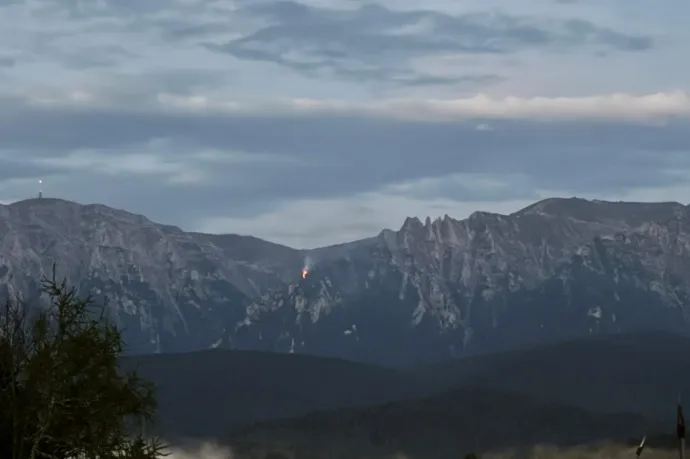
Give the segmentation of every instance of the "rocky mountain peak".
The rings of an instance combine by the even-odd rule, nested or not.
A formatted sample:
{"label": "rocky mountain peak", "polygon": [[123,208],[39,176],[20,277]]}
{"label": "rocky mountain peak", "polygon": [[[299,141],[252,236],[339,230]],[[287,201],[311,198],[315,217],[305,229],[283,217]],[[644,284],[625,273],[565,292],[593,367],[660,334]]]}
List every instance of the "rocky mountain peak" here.
{"label": "rocky mountain peak", "polygon": [[[294,303],[279,294],[269,302],[285,315],[293,308],[320,312],[316,323],[286,332],[293,351],[315,352],[308,342],[325,340],[319,329],[329,330],[344,317],[358,329],[356,344],[350,324],[337,341],[343,357],[371,359],[360,343],[375,339],[364,331],[371,315],[385,312],[386,327],[396,330],[393,341],[412,356],[440,352],[446,356],[543,342],[595,333],[616,332],[648,327],[688,330],[690,288],[690,220],[687,208],[677,203],[627,203],[556,198],[544,200],[508,216],[479,211],[460,221],[447,216],[439,220],[407,218],[399,231],[383,231],[374,245],[369,247],[339,275],[332,271],[319,280],[320,288],[302,292]],[[265,320],[258,313],[247,331]],[[386,362],[395,357],[387,353]]]}
{"label": "rocky mountain peak", "polygon": [[601,201],[592,201],[575,197],[569,198],[548,198],[537,202],[527,207],[516,212],[514,215],[529,215],[552,216],[568,216],[574,212],[594,212],[596,207]]}
{"label": "rocky mountain peak", "polygon": [[275,289],[298,277],[303,261],[302,255],[299,251],[251,237],[232,235],[217,236],[185,232],[176,227],[154,223],[143,216],[97,204],[84,205],[59,199],[42,198],[23,201],[0,207],[0,295],[20,292],[29,297],[36,295],[40,278],[49,273],[54,262],[59,277],[64,277],[83,294],[90,293],[97,299],[108,297],[113,314],[126,331],[126,338],[135,352],[200,349],[210,346],[220,335],[223,321],[240,319],[244,314],[243,304],[271,289]]}
{"label": "rocky mountain peak", "polygon": [[401,225],[400,231],[407,232],[407,231],[414,232],[422,230],[424,227],[424,225],[418,217],[407,217],[404,221],[402,227]]}
{"label": "rocky mountain peak", "polygon": [[589,200],[573,197],[571,198],[550,198],[538,202],[514,213],[513,216],[537,216],[557,218],[564,218],[586,222],[594,222],[619,226],[634,227],[648,221],[665,221],[688,213],[688,207],[676,202],[618,202],[598,200]]}

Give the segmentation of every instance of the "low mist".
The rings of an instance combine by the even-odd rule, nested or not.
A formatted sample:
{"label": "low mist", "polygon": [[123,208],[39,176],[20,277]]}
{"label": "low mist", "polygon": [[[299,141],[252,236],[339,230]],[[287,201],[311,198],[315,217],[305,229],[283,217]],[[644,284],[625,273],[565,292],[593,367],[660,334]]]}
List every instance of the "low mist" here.
{"label": "low mist", "polygon": [[[612,444],[586,445],[567,447],[560,447],[552,445],[538,445],[530,447],[508,449],[477,454],[478,459],[627,459],[636,458],[635,452],[636,448],[628,445]],[[205,442],[194,446],[172,447],[168,449],[170,459],[252,459],[295,458],[294,454],[290,451],[270,452],[266,450],[255,451],[246,456],[234,454],[231,448],[211,442]],[[378,454],[369,451],[361,454],[353,454],[351,459],[426,459],[439,457],[433,445],[429,445],[429,454],[423,454],[411,455],[401,451],[396,452],[382,451]],[[674,449],[662,449],[647,447],[643,452],[640,459],[678,459],[678,451]],[[309,457],[316,459],[331,459],[335,457],[342,458],[342,454],[335,452],[329,454],[323,451],[314,451]],[[469,452],[465,451],[459,452],[456,457],[462,459]]]}
{"label": "low mist", "polygon": [[179,447],[177,446],[172,446],[167,449],[169,455],[164,457],[168,459],[234,459],[235,457],[232,451],[229,447],[210,442],[205,442],[192,446]]}
{"label": "low mist", "polygon": [[[596,445],[585,445],[569,447],[560,447],[552,445],[537,445],[529,448],[511,449],[483,454],[479,458],[484,459],[632,459],[636,458],[636,446],[631,446],[611,443]],[[679,455],[676,449],[658,449],[646,446],[639,459],[677,459]]]}

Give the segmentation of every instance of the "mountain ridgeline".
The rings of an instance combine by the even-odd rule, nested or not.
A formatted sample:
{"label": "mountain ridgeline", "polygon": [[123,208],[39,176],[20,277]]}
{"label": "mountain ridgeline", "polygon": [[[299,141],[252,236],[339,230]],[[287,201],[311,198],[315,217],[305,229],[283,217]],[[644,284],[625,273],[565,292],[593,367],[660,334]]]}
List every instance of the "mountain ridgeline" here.
{"label": "mountain ridgeline", "polygon": [[[384,230],[373,238],[311,250],[296,250],[248,236],[189,233],[175,227],[153,223],[145,217],[99,205],[84,205],[56,199],[33,199],[0,207],[0,293],[36,298],[39,280],[56,263],[59,276],[64,276],[83,293],[92,293],[96,299],[107,297],[113,315],[123,327],[129,353],[179,352],[216,347],[316,354],[389,365],[424,363],[451,357],[519,348],[590,335],[632,332],[653,329],[685,334],[690,330],[690,207],[677,203],[631,203],[549,198],[510,215],[476,212],[465,220],[408,218],[398,231]],[[313,263],[305,280],[299,274],[307,258]]]}

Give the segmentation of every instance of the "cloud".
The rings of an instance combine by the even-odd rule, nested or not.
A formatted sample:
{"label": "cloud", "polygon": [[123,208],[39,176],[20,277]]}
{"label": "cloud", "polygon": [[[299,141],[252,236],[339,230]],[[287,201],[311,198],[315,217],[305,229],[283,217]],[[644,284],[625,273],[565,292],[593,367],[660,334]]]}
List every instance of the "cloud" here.
{"label": "cloud", "polygon": [[52,168],[48,167],[43,167],[26,160],[26,158],[18,157],[11,152],[0,152],[0,184],[9,180],[14,180],[33,179],[39,176],[52,171]]}
{"label": "cloud", "polygon": [[[523,196],[509,197],[496,201],[464,201],[451,198],[415,198],[388,192],[367,193],[343,198],[293,201],[282,207],[253,216],[241,217],[211,217],[202,220],[196,230],[214,233],[232,232],[242,234],[250,234],[270,240],[278,240],[282,243],[297,248],[313,248],[350,240],[375,236],[384,228],[398,230],[407,216],[429,216],[433,219],[448,215],[458,219],[465,218],[478,210],[509,214],[527,206],[542,198],[551,197],[572,197],[572,193],[533,190],[535,197]],[[590,199],[623,200],[641,202],[675,201],[680,196],[690,196],[690,183],[686,180],[682,186],[661,186],[630,192],[604,193],[599,191],[590,193],[582,192],[576,195]],[[335,238],[341,234],[353,235],[349,238]]]}
{"label": "cloud", "polygon": [[258,101],[248,102],[208,98],[202,95],[182,96],[167,94],[157,94],[157,103],[173,109],[201,112],[236,114],[267,111],[290,114],[310,113],[315,114],[364,115],[413,120],[453,121],[477,118],[518,119],[522,118],[542,120],[547,119],[608,119],[653,120],[690,115],[690,97],[687,92],[677,91],[670,93],[662,93],[643,95],[621,94],[605,94],[582,97],[536,97],[528,98],[514,97],[494,98],[482,93],[466,98],[444,99],[389,99],[354,102],[339,100],[297,99],[279,101],[262,105]]}
{"label": "cloud", "polygon": [[54,48],[53,52],[55,56],[59,56],[60,61],[64,66],[80,70],[92,68],[111,68],[115,67],[125,59],[130,59],[140,57],[135,53],[130,51],[119,45],[108,45],[96,46],[84,44],[81,46],[72,48],[68,50],[63,50],[59,48]]}
{"label": "cloud", "polygon": [[130,175],[161,176],[172,183],[192,183],[204,180],[203,172],[194,167],[190,167],[188,163],[171,160],[162,155],[154,155],[143,153],[120,153],[116,156],[89,151],[76,151],[65,156],[54,158],[40,158],[34,163],[53,169],[53,173],[63,171],[99,174],[115,176]]}
{"label": "cloud", "polygon": [[478,202],[464,203],[451,199],[417,199],[383,193],[366,193],[346,198],[332,199],[309,199],[293,201],[272,212],[267,212],[257,216],[241,218],[226,217],[208,218],[201,221],[198,230],[208,232],[221,233],[229,231],[271,239],[274,234],[274,228],[281,227],[281,242],[296,248],[313,248],[334,243],[332,235],[340,233],[356,234],[360,238],[376,236],[382,229],[389,227],[394,222],[396,231],[408,215],[425,215],[442,216],[446,214],[463,217],[490,204],[497,211],[511,212],[532,203],[528,200],[511,200],[498,203]]}
{"label": "cloud", "polygon": [[475,210],[510,211],[548,195],[684,200],[690,175],[689,64],[677,56],[687,54],[686,3],[674,0],[674,8],[655,9],[642,2],[614,2],[580,2],[567,8],[551,0],[522,3],[508,0],[428,1],[422,6],[409,0],[306,0],[302,2],[269,0],[98,0],[33,0],[29,2],[0,2],[0,203],[36,195],[38,178],[42,178],[44,195],[108,204],[188,229],[250,233],[302,248],[375,235],[384,227],[397,228],[408,215],[462,217]]}
{"label": "cloud", "polygon": [[[12,170],[0,184],[0,199],[35,195],[36,177],[44,178],[44,195],[104,202],[190,229],[254,233],[281,242],[304,246],[374,235],[384,226],[397,227],[406,215],[449,214],[459,218],[472,210],[512,210],[549,195],[623,196],[635,190],[685,186],[690,173],[690,132],[683,117],[656,124],[639,124],[627,119],[555,119],[548,123],[530,118],[531,111],[517,111],[519,118],[468,119],[454,122],[385,116],[362,117],[360,113],[311,110],[294,112],[276,110],[237,112],[180,109],[174,110],[107,107],[88,104],[6,104],[0,128],[3,143],[0,170]],[[645,105],[636,102],[621,111]],[[605,112],[606,105],[592,104]],[[490,124],[491,130],[477,127]]]}
{"label": "cloud", "polygon": [[[627,34],[580,19],[550,20],[491,12],[454,15],[428,10],[393,10],[377,4],[367,4],[354,9],[340,9],[311,6],[291,0],[273,2],[259,2],[237,10],[238,16],[264,20],[266,25],[251,33],[224,43],[207,43],[207,49],[230,54],[239,58],[271,62],[308,74],[340,78],[389,79],[397,83],[410,82],[415,85],[425,78],[422,74],[416,78],[410,75],[409,61],[415,57],[446,53],[479,54],[507,54],[530,49],[539,49],[549,52],[562,52],[583,46],[622,51],[644,51],[653,47],[653,39],[648,36]],[[464,81],[487,83],[501,79],[500,75],[489,75],[479,78],[475,75],[464,75],[455,80],[445,77],[436,83],[458,83]]]}

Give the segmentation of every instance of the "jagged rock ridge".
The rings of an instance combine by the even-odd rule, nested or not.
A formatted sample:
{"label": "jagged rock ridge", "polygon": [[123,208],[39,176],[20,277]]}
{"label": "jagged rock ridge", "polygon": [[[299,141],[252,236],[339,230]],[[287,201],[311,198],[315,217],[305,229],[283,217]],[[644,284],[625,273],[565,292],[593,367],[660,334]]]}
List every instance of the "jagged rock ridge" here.
{"label": "jagged rock ridge", "polygon": [[225,341],[235,346],[332,355],[388,363],[403,364],[460,355],[525,346],[596,333],[625,332],[648,328],[686,332],[690,283],[690,209],[678,203],[618,203],[572,199],[549,199],[507,216],[478,211],[463,221],[447,217],[433,221],[408,218],[398,232],[386,230],[343,258],[315,267],[309,278],[280,292],[268,293],[249,307],[246,319],[226,333]]}
{"label": "jagged rock ridge", "polygon": [[[686,333],[690,284],[690,208],[677,203],[618,203],[575,199],[547,199],[508,216],[477,211],[465,220],[408,218],[399,231],[383,230],[377,237],[303,252],[246,236],[188,233],[174,227],[155,224],[143,217],[97,205],[83,205],[54,199],[30,200],[0,207],[0,287],[29,294],[36,291],[36,279],[56,261],[60,271],[82,290],[108,296],[115,315],[123,326],[132,352],[167,352],[218,346],[320,354],[390,364],[403,364],[528,345],[596,333],[623,332],[653,327]],[[308,278],[301,280],[300,271],[306,259],[313,263]]]}

